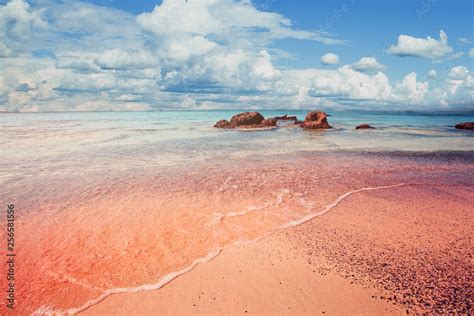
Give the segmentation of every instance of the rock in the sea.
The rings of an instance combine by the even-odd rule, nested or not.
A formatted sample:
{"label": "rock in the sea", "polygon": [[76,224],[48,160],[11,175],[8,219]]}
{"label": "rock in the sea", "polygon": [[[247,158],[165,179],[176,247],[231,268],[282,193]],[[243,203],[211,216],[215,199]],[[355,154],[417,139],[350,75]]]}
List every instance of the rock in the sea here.
{"label": "rock in the sea", "polygon": [[274,118],[265,119],[260,113],[256,112],[245,112],[233,116],[230,122],[226,120],[219,120],[213,127],[220,128],[230,128],[228,129],[237,128],[256,128],[273,127],[277,127],[277,120]]}
{"label": "rock in the sea", "polygon": [[230,122],[224,119],[223,120],[219,120],[214,126],[216,128],[230,128]]}
{"label": "rock in the sea", "polygon": [[259,127],[272,127],[277,126],[277,119],[275,118],[267,118],[269,119],[264,119],[259,125]]}
{"label": "rock in the sea", "polygon": [[474,122],[462,122],[464,123],[460,123],[456,125],[455,126],[456,130],[457,129],[474,130]]}
{"label": "rock in the sea", "polygon": [[300,126],[304,128],[311,129],[328,129],[332,128],[329,124],[327,120],[327,115],[325,112],[319,111],[313,111],[308,113],[304,121]]}
{"label": "rock in the sea", "polygon": [[253,125],[257,125],[261,123],[264,119],[264,118],[260,113],[256,112],[245,112],[233,116],[231,119],[230,123],[231,127],[235,127]]}
{"label": "rock in the sea", "polygon": [[297,117],[295,116],[289,116],[285,114],[286,115],[280,116],[273,117],[275,118],[273,119],[280,120],[291,120],[296,121],[297,119]]}
{"label": "rock in the sea", "polygon": [[355,128],[358,129],[375,129],[375,128],[367,124],[362,124],[360,125],[359,125]]}

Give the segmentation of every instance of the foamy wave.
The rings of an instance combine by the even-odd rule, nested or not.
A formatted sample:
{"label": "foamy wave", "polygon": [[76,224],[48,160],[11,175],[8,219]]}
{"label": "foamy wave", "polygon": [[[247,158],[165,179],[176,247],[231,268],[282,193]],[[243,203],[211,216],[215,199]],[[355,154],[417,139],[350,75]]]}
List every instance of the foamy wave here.
{"label": "foamy wave", "polygon": [[[323,210],[309,214],[303,217],[280,226],[277,229],[252,240],[238,240],[231,244],[213,251],[204,257],[195,260],[188,266],[180,270],[168,274],[164,276],[155,284],[147,284],[135,287],[116,288],[107,290],[96,298],[87,302],[81,306],[67,309],[61,311],[57,311],[48,306],[42,306],[35,311],[32,315],[61,315],[76,314],[85,310],[99,303],[111,295],[115,294],[140,292],[143,291],[156,290],[161,288],[178,277],[192,271],[197,265],[209,262],[215,258],[223,251],[229,248],[239,245],[253,244],[269,236],[278,231],[303,224],[317,217],[324,215],[333,209],[342,201],[351,195],[359,192],[379,190],[405,186],[405,182],[393,185],[363,188],[347,192],[340,196],[332,203],[326,206]],[[254,211],[249,208],[249,211],[229,213],[223,216],[219,213],[221,220],[223,217],[242,216],[244,212],[248,213]],[[282,195],[277,196],[277,205],[281,204],[284,196],[289,194],[289,190],[282,190]]]}
{"label": "foamy wave", "polygon": [[288,189],[285,189],[281,190],[280,194],[277,195],[276,207],[277,206],[278,206],[284,202],[284,198],[290,194],[290,190]]}
{"label": "foamy wave", "polygon": [[220,188],[219,187],[219,192],[223,192],[226,188],[231,188],[236,189],[239,188],[235,185],[232,185],[234,186],[227,184],[234,178],[232,177],[228,177],[224,182]]}
{"label": "foamy wave", "polygon": [[279,227],[283,229],[300,225],[315,218],[323,215],[327,213],[337,206],[339,203],[349,196],[353,194],[365,191],[369,191],[385,189],[403,186],[407,184],[402,183],[400,184],[392,185],[388,186],[370,187],[360,189],[348,192],[340,196],[332,203],[328,205],[321,211],[309,214],[300,219],[299,219],[285,224]]}
{"label": "foamy wave", "polygon": [[246,210],[242,211],[233,211],[225,214],[219,213],[214,213],[212,219],[208,225],[209,226],[215,225],[221,223],[223,219],[236,217],[245,216],[251,213],[256,212],[263,210],[263,207],[259,206],[248,206]]}
{"label": "foamy wave", "polygon": [[54,273],[48,273],[47,275],[56,279],[61,280],[63,279],[66,280],[71,283],[79,286],[82,287],[87,290],[92,291],[99,291],[99,292],[104,290],[103,288],[93,287],[85,283],[78,280],[71,276],[66,274]]}
{"label": "foamy wave", "polygon": [[76,314],[85,310],[97,304],[105,299],[112,294],[131,293],[139,292],[143,291],[156,290],[162,287],[178,277],[191,271],[198,265],[202,263],[206,263],[218,256],[222,249],[218,249],[211,252],[205,257],[197,259],[190,265],[178,271],[172,272],[164,276],[155,284],[147,284],[135,287],[117,288],[107,290],[96,298],[87,302],[81,306],[60,311],[56,311],[48,306],[43,306],[37,309],[32,315],[63,315]]}
{"label": "foamy wave", "polygon": [[[224,214],[220,213],[214,213],[213,219],[210,221],[209,225],[213,225],[221,223],[222,220],[228,218],[239,217],[248,215],[254,212],[259,212],[271,207],[277,207],[281,205],[284,201],[285,197],[290,195],[290,189],[282,189],[276,196],[275,202],[267,202],[260,206],[247,206],[246,210],[240,211],[233,211]],[[233,177],[229,177],[228,180],[232,178]],[[226,185],[227,179],[224,185]]]}

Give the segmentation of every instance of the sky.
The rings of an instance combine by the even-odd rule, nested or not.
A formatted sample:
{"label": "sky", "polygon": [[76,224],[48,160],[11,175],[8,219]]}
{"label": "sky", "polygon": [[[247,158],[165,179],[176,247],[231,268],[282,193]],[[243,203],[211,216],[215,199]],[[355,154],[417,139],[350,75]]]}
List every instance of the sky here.
{"label": "sky", "polygon": [[337,109],[437,111],[442,110],[474,110],[474,25],[474,2],[470,0],[363,0],[321,1],[311,0],[170,0],[156,1],[92,0],[88,1],[56,0],[0,0],[0,111],[104,111],[182,109]]}

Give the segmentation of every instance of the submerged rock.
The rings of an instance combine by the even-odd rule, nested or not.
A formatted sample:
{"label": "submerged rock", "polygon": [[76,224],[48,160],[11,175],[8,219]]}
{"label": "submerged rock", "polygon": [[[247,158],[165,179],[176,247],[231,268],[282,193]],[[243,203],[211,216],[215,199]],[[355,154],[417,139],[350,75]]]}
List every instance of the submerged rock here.
{"label": "submerged rock", "polygon": [[460,123],[456,125],[455,126],[456,130],[457,129],[474,130],[474,122],[462,122],[464,123]]}
{"label": "submerged rock", "polygon": [[360,125],[359,125],[355,128],[358,129],[375,129],[375,128],[367,124],[362,124]]}
{"label": "submerged rock", "polygon": [[289,116],[285,114],[286,115],[280,116],[273,117],[275,118],[273,119],[280,120],[290,120],[297,121],[297,117],[295,116]]}
{"label": "submerged rock", "polygon": [[270,127],[277,126],[277,119],[275,118],[271,118],[267,119],[264,119],[260,124],[261,127]]}
{"label": "submerged rock", "polygon": [[308,113],[304,121],[300,126],[307,129],[328,129],[332,128],[329,124],[327,120],[327,115],[325,112],[321,111],[313,111]]}
{"label": "submerged rock", "polygon": [[230,122],[224,119],[223,120],[219,120],[214,126],[216,128],[230,128]]}

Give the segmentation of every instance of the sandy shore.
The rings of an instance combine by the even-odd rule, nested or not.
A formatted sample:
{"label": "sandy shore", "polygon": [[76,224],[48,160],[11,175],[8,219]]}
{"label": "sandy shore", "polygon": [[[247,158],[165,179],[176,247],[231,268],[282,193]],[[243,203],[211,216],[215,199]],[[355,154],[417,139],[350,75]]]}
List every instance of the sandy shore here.
{"label": "sandy shore", "polygon": [[416,312],[471,313],[473,286],[472,241],[474,192],[471,186],[400,186],[389,190],[362,192],[351,195],[330,212],[299,226],[280,231],[256,243],[227,249],[209,263],[199,265],[190,272],[177,278],[159,290],[144,292],[113,295],[85,311],[84,315],[109,314],[189,314],[193,313],[212,314],[400,314]]}
{"label": "sandy shore", "polygon": [[197,266],[193,271],[178,278],[159,290],[129,294],[120,294],[112,296],[81,314],[88,315],[108,314],[131,315],[177,314],[203,314],[335,314],[365,314],[369,313],[386,314],[402,314],[403,310],[385,301],[372,299],[378,293],[371,289],[353,283],[330,269],[330,265],[322,260],[315,266],[309,264],[305,257],[295,255],[291,244],[283,234],[277,234],[253,244],[235,247],[227,250],[209,263]]}
{"label": "sandy shore", "polygon": [[[472,153],[390,153],[305,152],[292,155],[275,155],[182,165],[144,171],[115,173],[100,183],[91,178],[52,183],[40,200],[33,195],[36,185],[30,184],[23,191],[18,187],[10,188],[15,192],[23,192],[13,200],[26,201],[15,223],[20,232],[15,241],[18,245],[17,278],[29,282],[19,282],[16,291],[19,303],[15,312],[20,315],[85,312],[90,314],[223,313],[323,313],[358,313],[367,314],[419,312],[470,314],[472,309],[473,277],[472,245],[474,188],[474,158]],[[217,249],[225,249],[212,260],[189,269],[200,258],[209,258]],[[264,237],[257,244],[242,243]]]}

